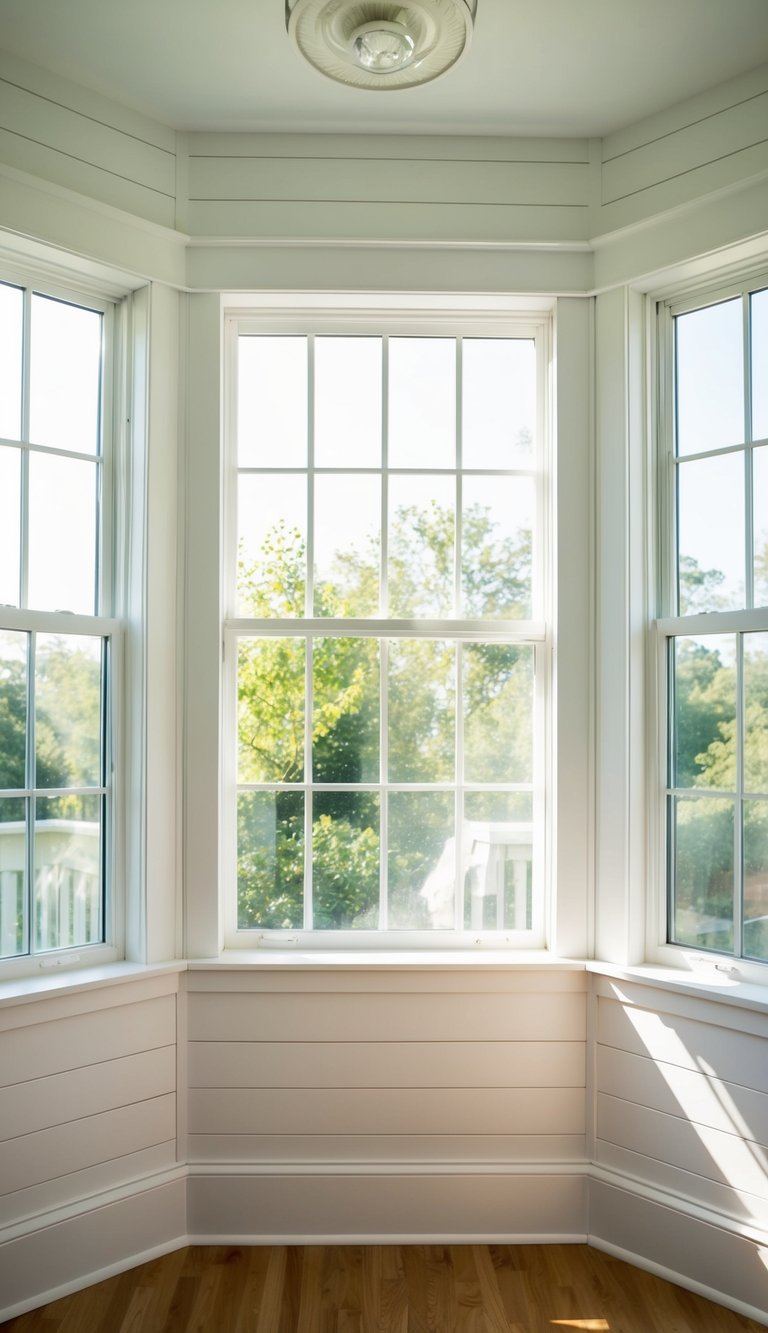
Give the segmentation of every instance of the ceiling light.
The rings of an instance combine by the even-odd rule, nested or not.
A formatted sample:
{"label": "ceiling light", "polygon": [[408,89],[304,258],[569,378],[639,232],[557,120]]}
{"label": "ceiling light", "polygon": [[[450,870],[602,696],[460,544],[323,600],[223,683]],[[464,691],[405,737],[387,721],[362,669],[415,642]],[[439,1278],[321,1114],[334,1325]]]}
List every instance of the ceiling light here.
{"label": "ceiling light", "polygon": [[347,86],[382,91],[392,91],[430,82],[454,66],[470,44],[477,0],[286,0],[286,22],[289,35],[304,58],[324,75]]}

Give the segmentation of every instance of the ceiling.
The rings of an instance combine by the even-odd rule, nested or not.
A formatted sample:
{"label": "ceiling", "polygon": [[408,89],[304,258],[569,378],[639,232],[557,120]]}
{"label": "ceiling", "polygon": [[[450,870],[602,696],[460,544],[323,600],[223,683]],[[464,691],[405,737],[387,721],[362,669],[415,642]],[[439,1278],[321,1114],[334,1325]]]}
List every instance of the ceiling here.
{"label": "ceiling", "polygon": [[768,0],[479,0],[475,35],[469,52],[454,70],[430,85],[399,91],[367,93],[335,85],[302,62],[286,36],[282,0],[0,0],[0,48],[182,130],[445,133],[456,134],[602,136],[768,61]]}

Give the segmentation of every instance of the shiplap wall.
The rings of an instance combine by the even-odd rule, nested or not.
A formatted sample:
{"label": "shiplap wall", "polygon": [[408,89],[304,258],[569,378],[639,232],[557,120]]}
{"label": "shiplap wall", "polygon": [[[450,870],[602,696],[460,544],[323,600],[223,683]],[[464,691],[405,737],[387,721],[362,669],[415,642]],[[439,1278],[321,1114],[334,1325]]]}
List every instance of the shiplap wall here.
{"label": "shiplap wall", "polygon": [[[188,972],[190,1213],[207,1232],[308,1235],[342,1231],[341,1217],[353,1215],[361,1232],[468,1232],[493,1230],[493,1216],[507,1233],[583,1233],[583,1178],[573,1167],[585,1161],[585,974],[580,971],[336,971],[198,971]],[[312,1186],[305,1206],[296,1209],[290,1184],[276,1203],[274,1173],[323,1166],[327,1178],[354,1163],[356,1182],[345,1173],[339,1209],[312,1204]],[[364,1175],[368,1167],[407,1171],[387,1206]],[[445,1164],[454,1168],[453,1204],[446,1199]],[[487,1174],[473,1180],[473,1168],[501,1168],[495,1184]],[[263,1193],[259,1171],[265,1168],[273,1186]],[[427,1168],[427,1179],[408,1176],[409,1167]],[[549,1173],[544,1183],[534,1175],[537,1163]],[[525,1170],[513,1189],[515,1163]],[[468,1213],[467,1189],[475,1198]]]}

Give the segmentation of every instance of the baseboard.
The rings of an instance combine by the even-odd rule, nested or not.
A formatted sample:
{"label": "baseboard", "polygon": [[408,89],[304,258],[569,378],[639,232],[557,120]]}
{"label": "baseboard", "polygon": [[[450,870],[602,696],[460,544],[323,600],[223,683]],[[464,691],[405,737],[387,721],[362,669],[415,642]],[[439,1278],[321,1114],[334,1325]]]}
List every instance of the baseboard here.
{"label": "baseboard", "polygon": [[760,1323],[768,1325],[768,1234],[761,1238],[758,1230],[712,1213],[684,1200],[671,1198],[646,1186],[635,1188],[631,1181],[602,1172],[589,1181],[589,1244],[692,1291]]}
{"label": "baseboard", "polygon": [[187,1244],[186,1225],[186,1173],[183,1167],[175,1173],[163,1172],[161,1184],[148,1178],[122,1190],[94,1196],[69,1211],[58,1209],[50,1214],[40,1214],[0,1242],[0,1289],[3,1306],[0,1310],[0,1323]]}

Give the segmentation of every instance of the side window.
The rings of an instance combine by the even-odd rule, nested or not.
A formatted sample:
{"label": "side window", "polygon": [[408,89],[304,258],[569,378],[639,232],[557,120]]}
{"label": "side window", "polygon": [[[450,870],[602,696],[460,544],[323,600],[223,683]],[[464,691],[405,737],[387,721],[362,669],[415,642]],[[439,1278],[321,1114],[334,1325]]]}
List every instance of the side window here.
{"label": "side window", "polygon": [[666,435],[668,616],[661,624],[665,648],[668,708],[666,823],[667,830],[668,942],[768,962],[768,473],[768,287],[745,288],[696,307],[667,309],[667,363],[672,369]]}
{"label": "side window", "polygon": [[101,944],[107,939],[112,798],[110,704],[112,637],[109,549],[109,433],[106,429],[106,351],[109,341],[109,306],[10,283],[0,283],[0,959],[18,959]]}

